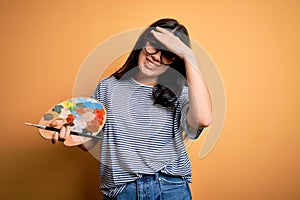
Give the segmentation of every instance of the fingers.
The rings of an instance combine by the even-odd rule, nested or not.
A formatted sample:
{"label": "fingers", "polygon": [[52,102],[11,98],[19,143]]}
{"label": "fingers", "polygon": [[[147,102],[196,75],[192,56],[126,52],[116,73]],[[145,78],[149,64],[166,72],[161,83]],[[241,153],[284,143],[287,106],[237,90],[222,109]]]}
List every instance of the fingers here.
{"label": "fingers", "polygon": [[171,39],[173,38],[168,35],[164,33],[152,30],[151,33],[155,38],[167,47],[169,46],[169,43],[171,43]]}
{"label": "fingers", "polygon": [[174,34],[173,32],[165,28],[162,28],[158,26],[157,25],[156,30],[152,30],[151,32],[156,38],[160,37],[162,39],[172,40],[173,39],[177,39],[179,38],[175,35]]}
{"label": "fingers", "polygon": [[156,29],[158,31],[162,33],[164,33],[168,35],[174,35],[172,32],[167,29],[157,26]]}
{"label": "fingers", "polygon": [[70,126],[66,126],[66,128],[65,139],[67,139],[70,135],[71,130]]}
{"label": "fingers", "polygon": [[59,138],[59,139],[63,140],[67,139],[70,135],[70,126],[64,126],[60,129]]}
{"label": "fingers", "polygon": [[71,131],[69,126],[64,126],[64,120],[62,119],[55,119],[55,120],[51,122],[50,126],[57,128],[61,129],[60,130],[58,134],[58,132],[53,132],[52,138],[51,142],[53,143],[51,144],[57,144],[59,140],[60,141],[63,141],[67,139],[70,135],[70,133]]}
{"label": "fingers", "polygon": [[66,134],[65,131],[66,133],[66,127],[64,126],[62,126],[60,130],[59,137],[59,139],[64,139],[64,138]]}
{"label": "fingers", "polygon": [[157,25],[156,30],[152,30],[151,32],[154,37],[164,44],[168,46],[169,45],[165,43],[176,43],[181,42],[179,38],[175,35],[174,34],[174,33],[169,30],[165,28],[162,28],[158,26]]}
{"label": "fingers", "polygon": [[172,34],[172,33],[164,29],[159,27],[160,28],[156,27],[156,30],[152,30],[151,32],[153,36],[154,34],[154,37],[158,38],[157,39],[161,37],[165,37],[167,38],[171,36],[168,34]]}
{"label": "fingers", "polygon": [[156,30],[152,30],[151,32],[154,37],[166,47],[166,49],[175,54],[180,58],[184,58],[185,52],[188,52],[187,46],[176,36],[171,32],[167,29],[159,27],[156,27]]}
{"label": "fingers", "polygon": [[58,132],[54,132],[53,136],[52,137],[52,141],[51,139],[52,144],[57,144],[59,139],[59,133]]}
{"label": "fingers", "polygon": [[64,120],[60,118],[53,120],[50,124],[50,126],[58,128],[62,126],[63,126],[64,122]]}

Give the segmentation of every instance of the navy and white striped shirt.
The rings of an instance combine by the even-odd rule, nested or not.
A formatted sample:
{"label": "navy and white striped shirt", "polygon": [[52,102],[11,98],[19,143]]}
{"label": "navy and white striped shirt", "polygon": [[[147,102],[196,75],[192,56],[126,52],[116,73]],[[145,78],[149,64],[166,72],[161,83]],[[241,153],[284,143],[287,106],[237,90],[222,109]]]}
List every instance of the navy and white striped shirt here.
{"label": "navy and white striped shirt", "polygon": [[173,120],[173,113],[171,109],[153,103],[152,94],[153,87],[141,84],[137,82],[133,79],[119,80],[112,76],[102,80],[97,87],[92,96],[103,103],[107,112],[107,119],[103,128],[101,144],[100,161],[100,173],[101,179],[100,188],[103,193],[113,198],[122,191],[128,182],[131,182],[139,178],[144,174],[153,174],[158,171],[170,175],[181,176],[191,183],[191,165],[184,145],[183,130],[193,139],[196,139],[200,134],[202,130],[189,130],[186,122],[185,115],[188,108],[188,91],[186,86],[178,100],[178,107],[175,114],[175,120]]}

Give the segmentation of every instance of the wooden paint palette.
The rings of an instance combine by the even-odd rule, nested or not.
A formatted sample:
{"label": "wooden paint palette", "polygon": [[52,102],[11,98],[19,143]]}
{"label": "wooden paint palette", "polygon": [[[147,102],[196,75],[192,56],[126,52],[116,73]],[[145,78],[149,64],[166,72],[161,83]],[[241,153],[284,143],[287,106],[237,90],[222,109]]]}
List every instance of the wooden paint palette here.
{"label": "wooden paint palette", "polygon": [[[56,119],[63,119],[66,125],[71,127],[71,131],[87,135],[96,135],[100,132],[104,125],[106,120],[106,111],[104,105],[96,99],[84,97],[77,97],[68,99],[56,105],[47,111],[42,117],[39,123],[41,125],[48,126]],[[67,146],[73,146],[81,144],[91,139],[91,138],[74,135],[70,135],[63,143]],[[38,129],[41,136],[46,139],[52,139],[54,132],[52,131],[42,129]]]}

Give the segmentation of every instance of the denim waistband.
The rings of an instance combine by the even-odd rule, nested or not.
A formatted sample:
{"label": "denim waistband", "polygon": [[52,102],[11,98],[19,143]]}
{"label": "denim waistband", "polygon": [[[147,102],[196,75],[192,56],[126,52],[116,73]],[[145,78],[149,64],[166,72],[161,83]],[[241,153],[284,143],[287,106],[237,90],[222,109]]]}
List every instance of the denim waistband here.
{"label": "denim waistband", "polygon": [[171,200],[175,199],[186,200],[191,200],[191,193],[188,185],[188,181],[183,178],[182,176],[177,176],[169,175],[159,172],[157,172],[153,174],[142,174],[141,178],[137,179],[134,185],[136,188],[138,198],[131,198],[132,199],[146,200],[153,199],[162,199]]}
{"label": "denim waistband", "polygon": [[141,174],[139,180],[148,179],[156,180],[167,179],[165,180],[172,179],[179,179],[186,180],[181,176],[177,176],[165,174],[161,172],[157,172],[153,174]]}
{"label": "denim waistband", "polygon": [[104,200],[130,199],[146,200],[153,199],[159,199],[174,200],[174,195],[177,199],[184,200],[191,200],[191,194],[188,183],[182,176],[177,176],[169,175],[159,172],[152,174],[138,174],[139,178],[132,182],[127,183],[125,187],[122,191],[116,198],[112,198],[104,195]]}

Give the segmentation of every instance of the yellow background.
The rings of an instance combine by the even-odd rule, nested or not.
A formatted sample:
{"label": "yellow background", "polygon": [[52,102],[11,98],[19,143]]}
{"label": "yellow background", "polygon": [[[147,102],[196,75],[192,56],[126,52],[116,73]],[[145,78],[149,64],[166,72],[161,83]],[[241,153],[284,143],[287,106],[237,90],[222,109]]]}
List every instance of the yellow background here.
{"label": "yellow background", "polygon": [[1,35],[0,39],[1,59],[1,130],[0,199],[100,199],[101,195],[98,190],[99,178],[99,162],[90,155],[75,148],[67,148],[60,144],[55,146],[40,137],[34,128],[24,126],[24,121],[37,122],[43,113],[58,102],[71,96],[74,82],[81,64],[88,55],[97,45],[113,35],[132,29],[143,27],[162,17],[174,17],[187,26],[191,37],[204,47],[216,64],[222,77],[226,91],[226,118],[221,137],[212,152],[204,159],[197,158],[202,140],[194,142],[189,151],[193,166],[193,182],[191,186],[194,199],[207,200],[300,199],[299,127],[300,97],[299,88],[300,68],[300,5],[299,1],[260,1],[256,0],[234,1],[202,1],[196,0],[174,1],[149,1],[139,0],[119,1],[115,0],[105,1],[26,1],[0,1],[0,19]]}

